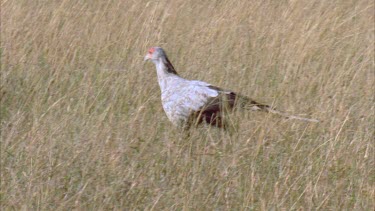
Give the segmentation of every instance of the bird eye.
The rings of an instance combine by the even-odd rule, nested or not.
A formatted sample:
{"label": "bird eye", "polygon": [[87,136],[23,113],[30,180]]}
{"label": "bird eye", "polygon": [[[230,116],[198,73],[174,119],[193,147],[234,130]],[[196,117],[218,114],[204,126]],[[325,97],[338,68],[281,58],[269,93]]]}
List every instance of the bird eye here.
{"label": "bird eye", "polygon": [[148,52],[151,54],[156,50],[154,48],[150,48]]}

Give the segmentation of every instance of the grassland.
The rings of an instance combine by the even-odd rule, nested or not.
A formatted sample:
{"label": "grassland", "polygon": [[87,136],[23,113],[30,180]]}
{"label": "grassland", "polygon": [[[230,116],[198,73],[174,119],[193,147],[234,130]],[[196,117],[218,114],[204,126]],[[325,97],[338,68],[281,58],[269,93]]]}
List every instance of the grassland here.
{"label": "grassland", "polygon": [[[375,74],[374,53],[374,2],[369,0],[321,1],[317,0],[213,1],[118,1],[94,1],[53,0],[49,1],[3,0],[1,4],[1,185],[0,195],[1,210],[105,210],[109,209],[148,210],[375,210],[374,104]],[[143,57],[150,46],[161,46],[166,50],[177,71],[185,78],[205,80],[215,85],[236,91],[291,113],[321,119],[319,124],[287,120],[267,114],[252,112],[236,112],[231,117],[235,129],[232,133],[202,126],[192,130],[189,137],[174,129],[162,110],[154,65],[143,63]]]}

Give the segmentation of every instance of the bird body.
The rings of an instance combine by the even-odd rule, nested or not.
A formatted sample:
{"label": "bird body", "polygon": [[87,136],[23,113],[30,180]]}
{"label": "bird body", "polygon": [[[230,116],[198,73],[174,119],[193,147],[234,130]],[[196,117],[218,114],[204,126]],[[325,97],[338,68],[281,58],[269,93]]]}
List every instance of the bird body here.
{"label": "bird body", "polygon": [[273,109],[269,106],[261,104],[247,97],[238,94],[231,91],[227,91],[202,81],[194,80],[188,80],[183,78],[178,75],[173,66],[167,57],[163,49],[159,47],[152,47],[149,50],[144,60],[152,60],[156,67],[159,85],[161,92],[161,99],[164,110],[169,120],[177,127],[184,127],[189,126],[194,122],[198,124],[203,122],[220,127],[224,127],[223,114],[226,110],[232,110],[238,106],[242,108],[248,108],[252,110],[261,110],[274,113],[291,118],[299,119],[309,121],[317,121],[310,119],[302,118],[294,116],[289,116]]}

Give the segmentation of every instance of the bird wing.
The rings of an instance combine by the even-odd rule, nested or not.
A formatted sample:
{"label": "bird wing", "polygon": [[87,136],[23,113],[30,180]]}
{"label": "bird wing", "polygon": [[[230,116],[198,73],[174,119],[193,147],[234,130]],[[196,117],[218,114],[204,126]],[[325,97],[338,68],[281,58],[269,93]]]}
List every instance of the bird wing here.
{"label": "bird wing", "polygon": [[248,97],[231,91],[221,89],[221,88],[215,86],[209,85],[209,88],[216,90],[220,94],[214,99],[211,100],[215,102],[211,104],[214,106],[221,105],[229,105],[231,109],[232,108],[236,106],[238,106],[242,108],[254,110],[267,110],[270,106],[259,103]]}
{"label": "bird wing", "polygon": [[162,97],[163,107],[169,119],[177,124],[182,121],[187,121],[190,115],[204,107],[211,99],[217,97],[220,93],[216,90],[210,88],[208,83],[200,81],[180,81],[169,88],[162,93]]}

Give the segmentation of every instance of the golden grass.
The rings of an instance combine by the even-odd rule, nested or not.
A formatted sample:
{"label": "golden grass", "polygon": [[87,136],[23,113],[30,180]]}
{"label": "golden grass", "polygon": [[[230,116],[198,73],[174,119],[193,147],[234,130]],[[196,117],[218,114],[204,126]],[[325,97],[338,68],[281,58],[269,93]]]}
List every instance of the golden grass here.
{"label": "golden grass", "polygon": [[[18,209],[31,210],[107,209],[204,210],[208,209],[231,210],[373,210],[375,193],[374,130],[374,2],[369,0],[323,1],[314,0],[288,1],[267,0],[263,1],[77,1],[69,0],[53,1],[3,0],[1,4],[1,202],[2,210]],[[232,133],[204,127],[192,130],[189,138],[171,126],[162,109],[154,65],[143,63],[143,57],[150,46],[160,46],[165,49],[180,75],[190,79],[200,79],[221,87],[237,91],[288,112],[320,119],[321,123],[316,124],[286,120],[262,113],[240,112],[233,114],[232,118],[236,131]]]}

